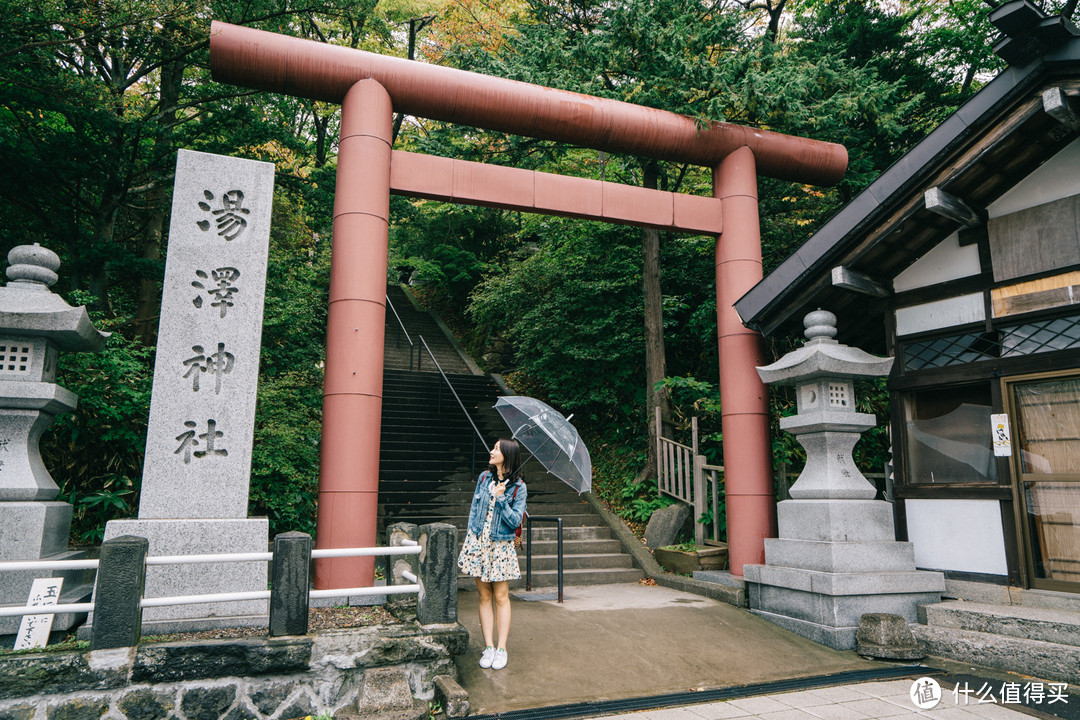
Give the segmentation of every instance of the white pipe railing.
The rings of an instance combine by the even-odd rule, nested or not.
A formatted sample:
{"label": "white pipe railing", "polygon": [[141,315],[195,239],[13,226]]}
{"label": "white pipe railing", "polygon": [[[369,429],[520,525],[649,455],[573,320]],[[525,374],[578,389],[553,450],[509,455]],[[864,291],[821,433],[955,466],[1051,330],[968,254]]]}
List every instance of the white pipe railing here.
{"label": "white pipe railing", "polygon": [[272,560],[273,554],[269,552],[263,553],[229,553],[168,556],[148,556],[145,561],[146,566],[185,564],[222,563],[229,562],[266,562]]}
{"label": "white pipe railing", "polygon": [[37,570],[41,569],[56,570],[91,569],[96,569],[99,563],[98,559],[87,559],[83,560],[73,560],[51,561],[44,560],[30,561],[10,561],[0,562],[0,572],[11,571]]}
{"label": "white pipe railing", "polygon": [[0,617],[6,617],[24,615],[41,615],[71,613],[87,613],[93,610],[93,603],[79,603],[77,604],[67,604],[61,605],[37,606],[0,607]]}
{"label": "white pipe railing", "polygon": [[420,587],[417,583],[408,585],[395,585],[357,588],[339,589],[313,590],[309,591],[309,597],[316,599],[359,596],[372,596],[398,594],[419,593]]}
{"label": "white pipe railing", "polygon": [[[140,608],[221,602],[270,600],[271,590],[200,595],[142,598]],[[231,553],[146,557],[146,566],[237,562],[265,562],[273,560],[273,552],[259,553]],[[312,559],[350,557],[418,555],[423,550],[416,541],[403,538],[401,546],[362,548],[337,548],[312,550]],[[419,593],[421,588],[414,574],[406,572],[403,576],[413,584],[391,586],[316,590],[309,591],[309,597],[315,599],[354,596],[368,596]],[[0,571],[98,569],[99,559],[39,561],[16,561],[0,562]],[[93,603],[70,604],[42,606],[0,607],[0,617],[93,612]]]}
{"label": "white pipe railing", "polygon": [[346,557],[355,556],[385,556],[414,555],[418,554],[423,550],[415,543],[413,547],[401,546],[378,548],[356,549],[329,549],[313,550],[311,555],[313,559]]}
{"label": "white pipe railing", "polygon": [[256,591],[197,595],[148,598],[143,598],[140,602],[140,608],[161,607],[176,605],[198,604],[205,603],[237,601],[270,600],[271,591],[265,591]]}

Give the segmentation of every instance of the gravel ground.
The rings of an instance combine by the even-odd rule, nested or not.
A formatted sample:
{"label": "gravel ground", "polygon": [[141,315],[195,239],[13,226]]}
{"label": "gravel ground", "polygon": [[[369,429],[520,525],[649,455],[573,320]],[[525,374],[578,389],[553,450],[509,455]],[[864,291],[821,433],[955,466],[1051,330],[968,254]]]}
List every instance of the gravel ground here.
{"label": "gravel ground", "polygon": [[[309,632],[327,629],[338,629],[364,627],[400,623],[395,617],[380,606],[359,606],[355,607],[317,607],[309,608]],[[140,642],[161,642],[183,640],[220,639],[267,636],[266,627],[251,627],[219,628],[204,631],[150,636],[144,636]]]}

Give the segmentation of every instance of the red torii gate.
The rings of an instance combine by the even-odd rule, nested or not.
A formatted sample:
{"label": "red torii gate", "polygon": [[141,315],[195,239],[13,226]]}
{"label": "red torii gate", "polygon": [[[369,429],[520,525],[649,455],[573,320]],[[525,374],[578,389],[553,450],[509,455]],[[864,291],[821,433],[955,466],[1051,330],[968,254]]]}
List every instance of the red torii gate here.
{"label": "red torii gate", "polygon": [[[318,548],[375,546],[381,414],[389,203],[390,192],[416,197],[716,235],[717,316],[730,565],[732,574],[741,575],[744,564],[764,563],[763,539],[776,535],[766,392],[754,368],[764,364],[760,336],[744,327],[732,304],[762,278],[756,174],[813,184],[833,184],[843,176],[848,161],[845,147],[716,121],[703,129],[691,118],[664,111],[215,22],[209,39],[212,76],[218,81],[342,105],[333,230],[317,528]],[[709,198],[391,150],[393,111],[411,115],[633,155],[700,165],[713,169],[713,198]],[[369,586],[373,582],[373,558],[341,558],[316,561],[316,588]]]}

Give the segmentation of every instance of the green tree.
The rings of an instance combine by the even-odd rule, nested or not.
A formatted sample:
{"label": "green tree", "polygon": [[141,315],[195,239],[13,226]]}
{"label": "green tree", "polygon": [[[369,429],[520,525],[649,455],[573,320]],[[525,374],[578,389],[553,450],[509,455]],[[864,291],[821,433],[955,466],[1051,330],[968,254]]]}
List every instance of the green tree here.
{"label": "green tree", "polygon": [[386,17],[374,12],[375,0],[251,0],[163,0],[154,4],[122,0],[0,0],[0,160],[7,166],[0,178],[0,250],[37,241],[56,251],[63,261],[59,291],[91,306],[96,324],[114,333],[104,354],[64,357],[59,380],[80,394],[80,408],[60,420],[42,444],[47,463],[76,509],[75,540],[93,540],[109,518],[131,514],[137,508],[164,253],[167,242],[172,168],[179,147],[270,161],[278,167],[257,424],[258,443],[252,469],[252,510],[270,515],[274,530],[312,527],[325,318],[328,246],[332,201],[337,109],[310,102],[216,85],[209,77],[207,53],[210,18],[292,33],[356,47],[385,47],[394,41]]}

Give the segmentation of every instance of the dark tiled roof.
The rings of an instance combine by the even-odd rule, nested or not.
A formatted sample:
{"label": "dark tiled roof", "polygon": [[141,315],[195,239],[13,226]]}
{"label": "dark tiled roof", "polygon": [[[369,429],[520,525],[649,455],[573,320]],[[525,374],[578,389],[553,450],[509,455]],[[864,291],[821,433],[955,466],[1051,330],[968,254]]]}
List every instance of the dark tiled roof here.
{"label": "dark tiled roof", "polygon": [[1027,65],[1007,68],[837,213],[822,228],[734,305],[746,324],[767,334],[801,331],[801,317],[818,306],[838,314],[841,340],[879,352],[883,347],[885,301],[832,286],[831,268],[842,265],[886,282],[943,239],[960,228],[959,224],[925,209],[922,193],[935,185],[975,206],[985,207],[1080,135],[1080,130],[1067,128],[1042,111],[1041,90],[1056,85],[1075,96],[1080,89],[1080,38],[1072,38]]}

